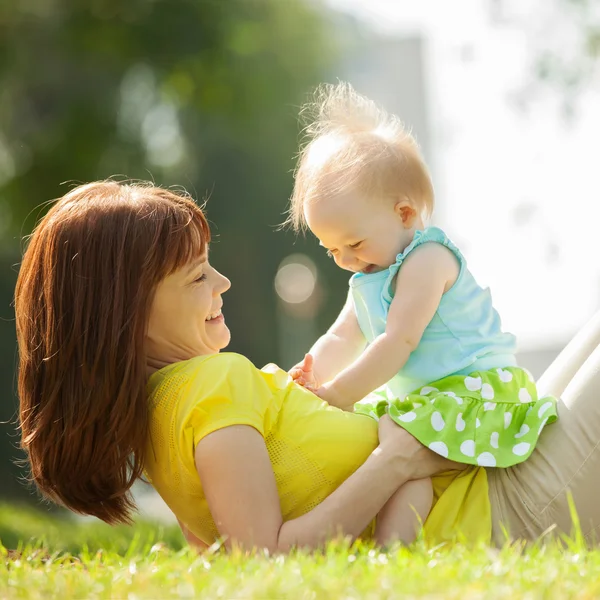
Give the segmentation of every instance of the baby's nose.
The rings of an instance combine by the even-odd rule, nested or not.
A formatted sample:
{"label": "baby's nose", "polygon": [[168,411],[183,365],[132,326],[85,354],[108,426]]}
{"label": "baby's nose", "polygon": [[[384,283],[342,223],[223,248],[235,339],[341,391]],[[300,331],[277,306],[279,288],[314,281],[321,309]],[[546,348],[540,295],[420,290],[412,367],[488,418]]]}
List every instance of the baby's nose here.
{"label": "baby's nose", "polygon": [[349,254],[344,254],[339,257],[339,265],[340,267],[345,269],[352,270],[352,269],[356,262],[355,258],[351,255]]}

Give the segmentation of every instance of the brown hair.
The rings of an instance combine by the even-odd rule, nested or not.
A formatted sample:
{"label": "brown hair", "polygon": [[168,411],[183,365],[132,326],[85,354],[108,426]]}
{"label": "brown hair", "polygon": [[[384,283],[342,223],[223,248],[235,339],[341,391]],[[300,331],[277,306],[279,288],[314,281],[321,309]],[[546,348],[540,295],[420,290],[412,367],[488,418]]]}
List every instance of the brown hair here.
{"label": "brown hair", "polygon": [[157,284],[168,275],[204,253],[211,234],[202,210],[187,196],[147,184],[103,181],[79,186],[58,200],[36,227],[25,251],[16,287],[15,304],[19,359],[18,389],[23,447],[29,458],[32,479],[46,496],[76,512],[97,517],[109,523],[128,522],[135,506],[129,490],[142,473],[147,436],[147,413],[145,336],[149,312]]}
{"label": "brown hair", "polygon": [[329,196],[339,194],[351,188],[370,196],[387,197],[404,196],[412,201],[416,209],[426,217],[432,213],[434,205],[434,192],[430,176],[415,139],[396,115],[389,115],[372,101],[356,92],[350,84],[342,82],[336,85],[324,84],[317,89],[314,102],[306,104],[301,111],[301,117],[307,124],[305,131],[307,141],[300,151],[295,177],[295,183],[286,223],[298,231],[306,228],[303,206]]}

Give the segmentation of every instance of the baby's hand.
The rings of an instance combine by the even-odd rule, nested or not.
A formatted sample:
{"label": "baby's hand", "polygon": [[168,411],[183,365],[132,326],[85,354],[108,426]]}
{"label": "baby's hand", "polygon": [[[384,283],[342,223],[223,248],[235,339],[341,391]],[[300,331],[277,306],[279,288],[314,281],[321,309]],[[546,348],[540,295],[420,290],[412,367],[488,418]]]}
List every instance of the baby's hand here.
{"label": "baby's hand", "polygon": [[296,383],[314,392],[318,387],[317,381],[316,381],[313,370],[314,360],[311,354],[306,354],[302,362],[298,364],[289,371],[289,374]]}
{"label": "baby's hand", "polygon": [[317,396],[331,405],[339,408],[346,409],[350,406],[346,398],[341,396],[340,395],[333,384],[331,383],[327,383],[315,390],[312,390]]}

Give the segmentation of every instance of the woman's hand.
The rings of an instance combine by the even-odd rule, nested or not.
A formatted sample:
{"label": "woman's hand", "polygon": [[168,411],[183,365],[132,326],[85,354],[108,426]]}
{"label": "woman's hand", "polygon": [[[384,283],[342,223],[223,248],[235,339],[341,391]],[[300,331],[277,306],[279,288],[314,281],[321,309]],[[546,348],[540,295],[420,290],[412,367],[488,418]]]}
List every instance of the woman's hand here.
{"label": "woman's hand", "polygon": [[465,469],[466,465],[451,461],[435,453],[424,446],[408,432],[394,422],[388,415],[384,415],[379,421],[379,438],[381,450],[393,453],[397,460],[398,467],[407,478],[412,480],[429,477],[438,473],[454,469]]}

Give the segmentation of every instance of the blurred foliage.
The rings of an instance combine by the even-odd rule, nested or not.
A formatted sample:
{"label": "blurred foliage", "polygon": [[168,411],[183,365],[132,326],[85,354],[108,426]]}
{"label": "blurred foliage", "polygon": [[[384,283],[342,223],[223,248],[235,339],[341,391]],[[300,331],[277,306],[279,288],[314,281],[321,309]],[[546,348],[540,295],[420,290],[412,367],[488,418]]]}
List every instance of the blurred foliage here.
{"label": "blurred foliage", "polygon": [[85,550],[91,553],[101,550],[105,552],[114,552],[124,556],[129,552],[138,552],[146,554],[154,544],[162,544],[173,550],[180,550],[187,545],[177,525],[162,525],[152,521],[139,520],[132,526],[110,526],[95,519],[83,519],[68,515],[59,516],[42,510],[16,506],[9,504],[0,504],[0,545],[8,549],[15,550],[24,545],[34,545],[52,553],[57,552],[68,552],[72,554],[78,554]]}
{"label": "blurred foliage", "polygon": [[[211,250],[211,261],[234,282],[225,299],[225,313],[234,338],[229,350],[243,353],[259,365],[278,360],[276,306],[272,283],[279,262],[291,252],[307,251],[322,265],[326,259],[311,240],[296,239],[291,234],[277,231],[291,191],[294,159],[298,141],[297,109],[314,86],[327,77],[335,63],[337,42],[330,32],[323,6],[312,0],[21,0],[0,2],[0,290],[0,359],[2,399],[0,414],[0,495],[23,489],[8,472],[8,456],[15,457],[18,439],[12,422],[16,408],[14,391],[15,337],[11,303],[20,253],[20,238],[30,232],[50,199],[63,195],[73,184],[114,176],[155,180],[158,184],[183,186],[201,201],[210,196],[207,211],[216,238]],[[328,284],[345,288],[347,277],[337,273]],[[338,307],[333,305],[322,312],[323,323],[330,322]]]}
{"label": "blurred foliage", "polygon": [[575,111],[578,98],[583,89],[600,86],[600,0],[558,0],[557,4],[552,6],[549,17],[542,20],[543,26],[534,63],[534,70],[538,80],[560,93],[562,108],[565,116],[572,116]]}

